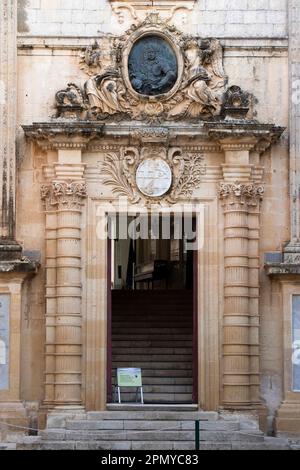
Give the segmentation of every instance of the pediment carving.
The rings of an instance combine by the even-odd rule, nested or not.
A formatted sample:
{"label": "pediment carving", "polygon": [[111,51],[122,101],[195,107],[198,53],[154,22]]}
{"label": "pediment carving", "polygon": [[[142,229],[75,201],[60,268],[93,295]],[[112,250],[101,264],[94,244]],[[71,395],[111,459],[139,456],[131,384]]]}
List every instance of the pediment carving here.
{"label": "pediment carving", "polygon": [[[143,20],[132,25],[121,37],[105,37],[86,48],[80,56],[80,67],[88,77],[82,88],[82,107],[81,119],[115,121],[123,119],[152,122],[164,122],[180,120],[205,120],[220,116],[226,88],[227,78],[224,71],[222,46],[218,40],[187,36],[170,23],[168,19],[162,19],[158,13],[151,13]],[[57,100],[58,117],[70,117],[65,111]],[[61,97],[61,91],[56,95]]]}

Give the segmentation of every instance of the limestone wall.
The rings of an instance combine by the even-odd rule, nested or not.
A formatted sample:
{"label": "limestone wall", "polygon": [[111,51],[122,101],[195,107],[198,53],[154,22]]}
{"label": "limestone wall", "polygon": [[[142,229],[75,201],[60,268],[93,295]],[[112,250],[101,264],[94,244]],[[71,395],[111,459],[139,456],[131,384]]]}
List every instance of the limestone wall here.
{"label": "limestone wall", "polygon": [[[287,33],[287,0],[198,0],[191,14],[186,15],[186,11],[181,9],[176,14],[176,22],[183,25],[185,29],[191,33],[198,33],[202,35],[221,37],[285,37]],[[19,8],[19,32],[23,34],[55,36],[93,36],[101,32],[110,32],[114,30],[124,31],[130,22],[132,16],[128,10],[124,11],[121,19],[112,11],[109,0],[18,0]],[[149,1],[149,6],[153,3]]]}

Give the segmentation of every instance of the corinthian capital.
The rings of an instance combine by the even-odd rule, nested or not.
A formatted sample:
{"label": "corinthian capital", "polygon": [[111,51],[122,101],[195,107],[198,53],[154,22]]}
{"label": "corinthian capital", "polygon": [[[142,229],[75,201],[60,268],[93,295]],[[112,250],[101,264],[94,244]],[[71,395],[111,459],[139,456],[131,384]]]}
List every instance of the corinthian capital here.
{"label": "corinthian capital", "polygon": [[41,198],[45,203],[48,210],[52,208],[53,211],[54,206],[60,209],[78,209],[81,207],[83,198],[87,197],[87,192],[86,183],[83,181],[54,181],[49,184],[42,185],[41,190]]}
{"label": "corinthian capital", "polygon": [[256,205],[263,199],[264,191],[264,185],[259,185],[253,182],[245,183],[241,183],[237,181],[233,183],[229,182],[221,182],[219,188],[219,198],[226,201],[230,204],[238,203],[241,204]]}

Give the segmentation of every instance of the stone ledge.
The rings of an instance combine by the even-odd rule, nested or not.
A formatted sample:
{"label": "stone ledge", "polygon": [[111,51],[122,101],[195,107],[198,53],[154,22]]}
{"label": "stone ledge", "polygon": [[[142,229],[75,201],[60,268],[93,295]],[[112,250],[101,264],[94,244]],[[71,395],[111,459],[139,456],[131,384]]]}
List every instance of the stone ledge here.
{"label": "stone ledge", "polygon": [[40,266],[38,262],[34,261],[32,261],[28,258],[22,258],[18,260],[4,261],[0,261],[0,273],[29,273],[36,274]]}
{"label": "stone ledge", "polygon": [[267,275],[270,276],[275,276],[296,275],[300,275],[300,264],[279,263],[274,263],[270,264],[265,264],[265,270]]}

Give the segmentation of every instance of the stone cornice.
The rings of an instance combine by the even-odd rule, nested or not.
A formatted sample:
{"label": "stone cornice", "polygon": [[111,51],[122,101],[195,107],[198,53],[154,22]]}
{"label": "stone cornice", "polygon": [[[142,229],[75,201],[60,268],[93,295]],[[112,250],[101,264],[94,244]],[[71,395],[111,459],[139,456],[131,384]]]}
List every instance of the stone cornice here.
{"label": "stone cornice", "polygon": [[225,144],[229,142],[233,144],[239,141],[243,141],[246,145],[249,144],[253,147],[261,142],[264,142],[264,150],[279,139],[285,130],[285,128],[271,124],[262,124],[252,121],[243,120],[241,121],[206,123],[205,126],[209,137],[219,142],[223,141]]}
{"label": "stone cornice", "polygon": [[214,151],[218,150],[220,145],[229,145],[236,149],[250,149],[254,148],[266,150],[272,143],[277,141],[285,129],[268,124],[260,124],[256,122],[243,120],[234,122],[214,121],[206,122],[202,121],[196,124],[180,123],[169,123],[159,126],[144,126],[140,124],[135,125],[128,122],[113,124],[106,124],[102,122],[57,120],[59,121],[37,123],[23,126],[25,136],[35,142],[45,150],[71,148],[84,149],[103,145],[103,139],[111,138],[118,139],[126,138],[152,142],[160,140],[174,145],[181,137],[192,141],[191,146],[203,143],[208,147],[207,142],[212,140]]}
{"label": "stone cornice", "polygon": [[85,149],[91,140],[101,137],[103,133],[103,124],[91,123],[87,121],[63,121],[59,122],[35,123],[29,126],[22,126],[26,137],[35,142],[44,150],[69,149]]}

